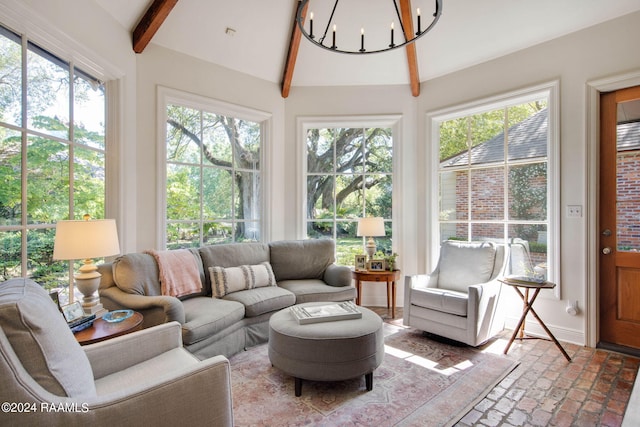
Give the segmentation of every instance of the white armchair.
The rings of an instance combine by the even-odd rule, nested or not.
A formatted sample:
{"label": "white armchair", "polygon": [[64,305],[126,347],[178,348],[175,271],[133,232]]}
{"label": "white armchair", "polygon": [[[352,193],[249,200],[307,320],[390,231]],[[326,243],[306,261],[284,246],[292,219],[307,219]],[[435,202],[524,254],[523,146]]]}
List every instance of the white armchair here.
{"label": "white armchair", "polygon": [[481,345],[504,328],[504,318],[496,313],[501,290],[501,283],[497,280],[503,273],[506,257],[504,245],[497,245],[491,242],[470,242],[446,241],[442,244],[438,265],[430,275],[405,276],[403,323],[421,330],[473,346]]}
{"label": "white armchair", "polygon": [[180,323],[172,322],[84,347],[79,345],[56,306],[43,288],[29,279],[12,279],[0,284],[0,403],[4,401],[0,424],[15,426],[47,425],[51,426],[166,425],[192,425],[233,426],[233,420],[229,362],[223,355],[200,361],[182,347]]}

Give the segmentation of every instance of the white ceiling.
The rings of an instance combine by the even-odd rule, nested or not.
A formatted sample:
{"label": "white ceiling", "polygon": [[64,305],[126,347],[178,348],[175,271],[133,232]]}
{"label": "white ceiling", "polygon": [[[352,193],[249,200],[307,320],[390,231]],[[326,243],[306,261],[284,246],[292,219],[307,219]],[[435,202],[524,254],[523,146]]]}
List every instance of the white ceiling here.
{"label": "white ceiling", "polygon": [[[502,56],[632,12],[640,10],[640,0],[443,0],[443,14],[434,29],[416,42],[420,80],[424,81]],[[178,2],[152,40],[156,44],[235,70],[277,83],[281,82],[297,0],[183,0]],[[330,52],[313,45],[303,37],[301,42],[292,82],[293,86],[409,84],[409,77],[405,49],[369,55],[347,55]],[[153,0],[93,0],[108,12],[128,30],[132,31]],[[434,7],[434,0],[412,0],[413,8],[420,7],[424,26]],[[361,22],[354,22],[354,29],[341,25],[338,30],[339,36],[345,36],[350,31],[357,37],[372,13],[365,13]],[[372,11],[363,4],[374,0],[343,0],[339,8]],[[324,29],[319,15],[315,14],[314,33]],[[327,2],[333,4],[333,0],[312,0],[309,11],[313,11],[314,3]],[[367,39],[375,37],[375,29],[367,29]],[[235,30],[233,37],[225,33],[227,27]],[[391,18],[384,17],[377,19],[390,22]],[[382,33],[389,33],[387,25]]]}

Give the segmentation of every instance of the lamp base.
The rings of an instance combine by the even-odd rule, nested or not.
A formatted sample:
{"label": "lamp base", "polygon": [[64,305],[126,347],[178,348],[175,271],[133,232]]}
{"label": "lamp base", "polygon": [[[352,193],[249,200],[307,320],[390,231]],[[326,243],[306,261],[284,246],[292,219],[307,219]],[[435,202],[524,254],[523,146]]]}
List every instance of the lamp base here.
{"label": "lamp base", "polygon": [[373,258],[375,254],[376,250],[376,244],[372,237],[369,237],[365,246],[365,250],[368,256],[368,260],[371,261]]}
{"label": "lamp base", "polygon": [[96,295],[96,291],[98,290],[101,278],[101,274],[97,270],[97,266],[90,260],[84,260],[85,264],[81,267],[75,277],[76,288],[84,295],[82,304],[85,314],[96,314],[96,317],[99,317],[106,312],[101,303],[98,295]]}

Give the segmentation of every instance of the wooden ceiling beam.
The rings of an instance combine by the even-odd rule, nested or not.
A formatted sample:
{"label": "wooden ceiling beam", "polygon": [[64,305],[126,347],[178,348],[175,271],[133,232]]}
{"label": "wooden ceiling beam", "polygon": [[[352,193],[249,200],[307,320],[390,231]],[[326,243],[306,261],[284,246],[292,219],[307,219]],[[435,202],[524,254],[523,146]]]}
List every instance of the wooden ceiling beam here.
{"label": "wooden ceiling beam", "polygon": [[[415,42],[406,45],[406,50],[408,65],[411,90],[413,96],[416,97],[420,95],[420,81],[418,67],[417,56]],[[402,21],[406,39],[408,40],[415,37],[412,17],[411,4],[410,0],[400,0],[400,8]]]}
{"label": "wooden ceiling beam", "polygon": [[[296,18],[297,12],[302,2],[298,1],[297,7],[295,8],[293,22],[287,57],[282,78],[281,93],[283,98],[287,98],[289,94],[299,47],[302,34],[298,25],[297,26]],[[301,12],[301,16],[304,23],[306,16],[309,2],[307,2],[304,8]]]}
{"label": "wooden ceiling beam", "polygon": [[154,0],[138,24],[133,32],[133,51],[141,54],[146,47],[178,1],[179,0]]}

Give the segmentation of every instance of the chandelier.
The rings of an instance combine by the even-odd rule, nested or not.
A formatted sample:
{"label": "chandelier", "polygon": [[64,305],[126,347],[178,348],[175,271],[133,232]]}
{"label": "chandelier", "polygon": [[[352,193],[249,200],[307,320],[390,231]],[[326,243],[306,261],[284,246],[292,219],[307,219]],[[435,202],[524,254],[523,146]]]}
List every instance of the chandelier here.
{"label": "chandelier", "polygon": [[[350,16],[347,10],[338,8],[339,0],[335,0],[332,9],[330,0],[302,0],[299,4],[296,17],[297,24],[302,34],[312,43],[330,51],[348,54],[366,54],[384,52],[407,45],[414,42],[432,29],[440,18],[442,11],[442,0],[435,0],[435,9],[432,20],[424,27],[420,8],[416,9],[416,26],[413,25],[409,0],[400,0],[402,6],[398,7],[398,0],[392,0],[385,6],[383,1],[361,0],[348,0],[352,7]],[[314,33],[314,25],[326,21],[324,31],[318,34]],[[307,6],[310,12],[307,26],[305,26]],[[400,30],[400,35],[395,34],[396,29]],[[379,16],[386,16],[381,22]]]}

